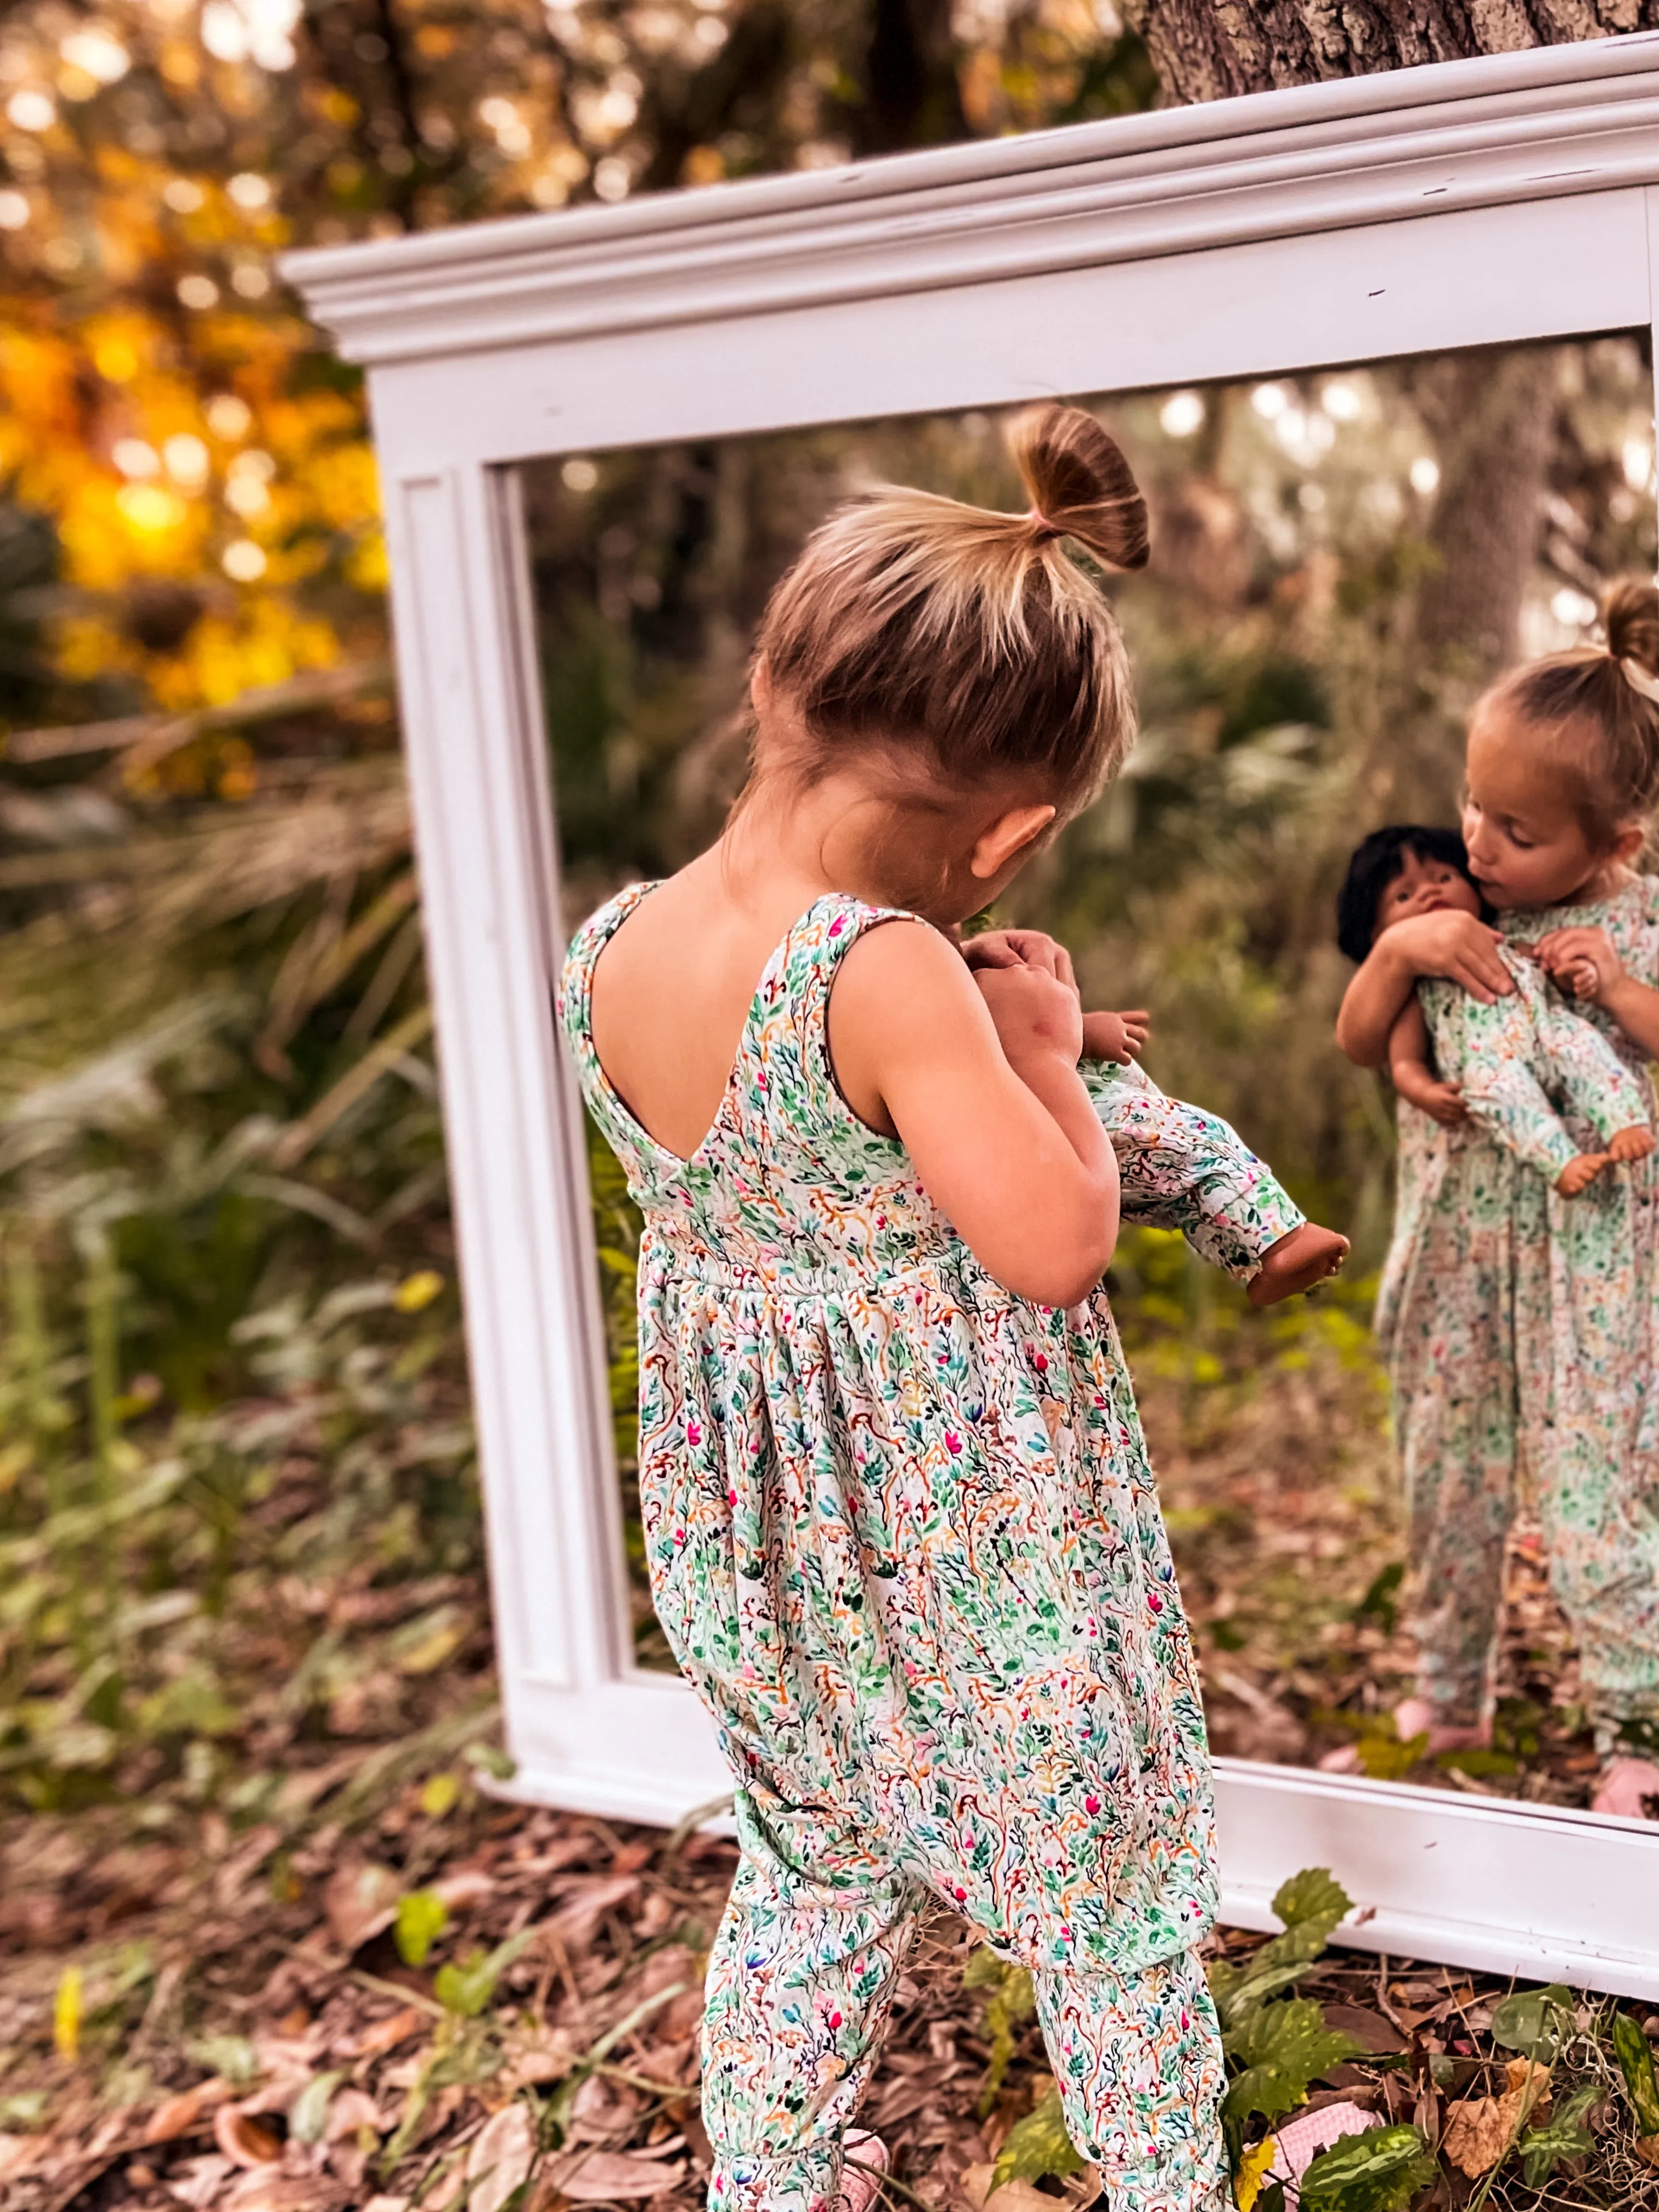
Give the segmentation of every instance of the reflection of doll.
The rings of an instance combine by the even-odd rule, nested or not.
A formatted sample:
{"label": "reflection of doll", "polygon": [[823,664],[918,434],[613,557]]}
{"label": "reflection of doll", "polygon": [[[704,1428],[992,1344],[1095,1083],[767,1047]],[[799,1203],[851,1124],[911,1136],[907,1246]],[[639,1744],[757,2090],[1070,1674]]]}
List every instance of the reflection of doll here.
{"label": "reflection of doll", "polygon": [[1337,1272],[1349,1249],[1346,1238],[1306,1220],[1264,1163],[1248,1149],[1226,1121],[1163,1093],[1134,1062],[1147,1037],[1148,1016],[1140,1012],[1085,1014],[1083,1079],[1118,1159],[1121,1220],[1127,1224],[1180,1230],[1203,1258],[1247,1284],[1251,1304],[1263,1307],[1311,1287]]}
{"label": "reflection of doll", "polygon": [[[1389,1035],[1389,1066],[1398,1094],[1444,1124],[1471,1117],[1520,1160],[1546,1176],[1565,1197],[1577,1196],[1610,1162],[1635,1160],[1654,1151],[1648,1090],[1593,1025],[1553,992],[1540,972],[1505,945],[1498,950],[1516,988],[1489,1005],[1449,979],[1424,978]],[[1460,835],[1451,830],[1401,824],[1375,832],[1354,853],[1338,901],[1338,942],[1351,958],[1362,963],[1384,930],[1409,917],[1446,909],[1484,915]],[[1596,1132],[1606,1149],[1583,1152],[1561,1121],[1560,1104]]]}

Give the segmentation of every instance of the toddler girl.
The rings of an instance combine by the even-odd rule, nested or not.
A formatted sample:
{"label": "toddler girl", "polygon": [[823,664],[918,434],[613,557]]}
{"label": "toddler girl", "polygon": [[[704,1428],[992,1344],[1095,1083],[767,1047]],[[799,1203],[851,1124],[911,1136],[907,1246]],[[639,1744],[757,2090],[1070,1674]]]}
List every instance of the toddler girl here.
{"label": "toddler girl", "polygon": [[[1403,1738],[1426,1732],[1431,1751],[1490,1741],[1492,1668],[1519,1452],[1524,1449],[1545,1529],[1553,1586],[1579,1641],[1581,1686],[1605,1759],[1595,1808],[1639,1815],[1659,1794],[1659,1765],[1637,1751],[1659,1718],[1659,1401],[1654,1388],[1659,1236],[1653,1158],[1638,1158],[1570,1202],[1473,1120],[1446,1127],[1407,1105],[1401,1109],[1397,1223],[1378,1307],[1410,1509],[1419,1670],[1417,1692],[1395,1716]],[[1504,677],[1478,703],[1469,726],[1463,829],[1472,878],[1500,927],[1452,908],[1408,916],[1378,936],[1343,1001],[1338,1039],[1360,1065],[1379,1066],[1419,976],[1443,977],[1491,1007],[1516,990],[1503,946],[1531,941],[1546,973],[1575,989],[1605,1038],[1638,1078],[1659,1047],[1659,880],[1633,873],[1659,791],[1659,592],[1630,584],[1611,593],[1604,612],[1607,649],[1555,654]],[[1599,1134],[1569,1106],[1564,1118],[1579,1152],[1596,1150]]]}
{"label": "toddler girl", "polygon": [[1014,516],[890,489],[833,514],[772,594],[757,642],[753,775],[720,843],[670,880],[625,891],[580,933],[565,968],[562,1009],[586,1096],[641,1204],[641,1492],[654,1601],[678,1659],[716,1719],[735,1779],[741,1863],[709,1965],[702,2058],[713,2205],[827,2212],[842,2190],[842,2136],[875,2063],[895,1985],[925,1901],[941,1898],[1034,1972],[1042,2023],[1073,2138],[1119,2203],[1147,2212],[1218,2212],[1224,2203],[1217,2027],[1196,1951],[1215,1905],[1210,1776],[1192,1651],[1115,1330],[1101,1286],[1119,1214],[1115,1158],[1078,1073],[1081,1012],[1062,953],[971,971],[945,932],[984,906],[1122,761],[1134,726],[1128,666],[1111,611],[1061,538],[1122,569],[1146,561],[1146,509],[1121,453],[1092,417],[1051,406],[1022,419],[1013,440],[1033,508]]}
{"label": "toddler girl", "polygon": [[[1564,1196],[1576,1196],[1609,1164],[1644,1157],[1654,1150],[1650,1091],[1600,1033],[1524,957],[1504,949],[1512,989],[1488,1005],[1443,978],[1423,978],[1389,1033],[1389,1061],[1396,1093],[1449,1125],[1470,1115],[1517,1159],[1547,1176]],[[1485,917],[1487,911],[1471,876],[1462,839],[1455,831],[1398,824],[1371,834],[1353,854],[1338,901],[1338,943],[1352,960],[1364,962],[1382,932],[1420,914],[1454,911]],[[1585,1152],[1573,1141],[1551,1101],[1563,1096],[1580,1124],[1591,1126],[1607,1149]]]}

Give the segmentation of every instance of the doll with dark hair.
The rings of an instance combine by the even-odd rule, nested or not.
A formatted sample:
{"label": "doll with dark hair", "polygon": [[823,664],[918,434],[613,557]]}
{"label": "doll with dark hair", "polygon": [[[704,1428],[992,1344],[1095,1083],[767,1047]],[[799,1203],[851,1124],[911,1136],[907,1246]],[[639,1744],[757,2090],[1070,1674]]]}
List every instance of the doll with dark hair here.
{"label": "doll with dark hair", "polygon": [[[1389,1063],[1398,1095],[1444,1124],[1473,1118],[1518,1158],[1547,1177],[1565,1197],[1577,1196],[1610,1163],[1643,1158],[1655,1148],[1644,1085],[1602,1036],[1518,951],[1504,950],[1514,989],[1489,1006],[1445,978],[1423,978],[1389,1035]],[[1364,963],[1382,933],[1402,921],[1434,912],[1459,912],[1491,920],[1457,831],[1419,825],[1390,825],[1367,836],[1352,855],[1337,902],[1338,945],[1357,965]],[[1586,1152],[1572,1140],[1558,1108],[1589,1124],[1604,1148]]]}

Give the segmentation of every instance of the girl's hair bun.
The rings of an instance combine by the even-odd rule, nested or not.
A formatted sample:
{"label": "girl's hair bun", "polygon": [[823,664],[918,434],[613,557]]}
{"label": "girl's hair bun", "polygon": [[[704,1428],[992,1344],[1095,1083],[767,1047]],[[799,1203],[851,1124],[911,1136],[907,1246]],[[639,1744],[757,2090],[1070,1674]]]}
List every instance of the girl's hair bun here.
{"label": "girl's hair bun", "polygon": [[1617,660],[1632,659],[1650,674],[1659,676],[1659,586],[1638,579],[1626,579],[1612,586],[1606,595],[1601,612],[1609,654]]}
{"label": "girl's hair bun", "polygon": [[1077,408],[1053,403],[1028,410],[1010,426],[1009,443],[1039,526],[1048,534],[1071,536],[1112,568],[1125,571],[1144,568],[1150,555],[1147,508],[1128,464],[1115,441],[1094,416]]}

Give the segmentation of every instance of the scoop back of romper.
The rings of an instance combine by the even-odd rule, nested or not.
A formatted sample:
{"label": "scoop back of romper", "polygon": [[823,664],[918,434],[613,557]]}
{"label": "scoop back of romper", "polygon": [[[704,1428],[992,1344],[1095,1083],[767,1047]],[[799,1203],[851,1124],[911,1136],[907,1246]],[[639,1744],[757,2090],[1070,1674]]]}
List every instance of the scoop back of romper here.
{"label": "scoop back of romper", "polygon": [[1103,1289],[1070,1313],[1031,1305],[992,1279],[925,1194],[902,1146],[859,1121],[836,1088],[827,1051],[827,1001],[839,962],[865,929],[906,917],[836,894],[817,901],[790,931],[763,972],[716,1122],[689,1160],[654,1143],[610,1085],[593,1050],[589,1006],[594,969],[605,945],[651,886],[636,885],[599,912],[574,942],[565,971],[562,1010],[589,1108],[623,1162],[646,1223],[640,1256],[640,1481],[653,1598],[677,1660],[716,1719],[746,1814],[765,1826],[804,1807],[867,1863],[919,1879],[1032,1966],[1129,1972],[1192,1946],[1214,1911],[1210,1774],[1191,1648],[1120,1346]]}

